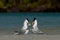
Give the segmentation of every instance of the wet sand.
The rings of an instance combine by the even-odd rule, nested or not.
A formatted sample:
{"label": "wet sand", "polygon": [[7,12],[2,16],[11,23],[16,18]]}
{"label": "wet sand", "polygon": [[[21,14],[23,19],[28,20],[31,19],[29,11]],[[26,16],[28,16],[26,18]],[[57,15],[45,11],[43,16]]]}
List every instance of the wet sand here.
{"label": "wet sand", "polygon": [[1,35],[0,38],[0,40],[60,40],[60,35]]}

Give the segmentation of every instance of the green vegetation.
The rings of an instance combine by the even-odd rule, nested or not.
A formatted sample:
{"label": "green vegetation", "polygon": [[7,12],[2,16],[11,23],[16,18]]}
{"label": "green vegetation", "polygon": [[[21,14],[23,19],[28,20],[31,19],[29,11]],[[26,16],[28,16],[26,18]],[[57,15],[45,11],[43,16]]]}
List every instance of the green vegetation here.
{"label": "green vegetation", "polygon": [[[7,10],[11,10],[13,8],[18,8],[19,10],[26,11],[30,10],[31,11],[33,9],[37,11],[44,10],[48,9],[53,8],[55,9],[58,5],[56,4],[59,4],[57,0],[0,0],[0,8]],[[29,8],[30,8],[30,9],[29,10]],[[39,10],[36,10],[37,9]]]}

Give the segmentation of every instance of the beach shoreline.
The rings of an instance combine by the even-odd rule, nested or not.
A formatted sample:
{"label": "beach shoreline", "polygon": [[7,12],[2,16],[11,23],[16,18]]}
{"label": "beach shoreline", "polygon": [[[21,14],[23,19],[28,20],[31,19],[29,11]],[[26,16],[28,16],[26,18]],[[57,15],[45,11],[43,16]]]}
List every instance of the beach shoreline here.
{"label": "beach shoreline", "polygon": [[60,35],[1,35],[0,38],[0,40],[60,40]]}

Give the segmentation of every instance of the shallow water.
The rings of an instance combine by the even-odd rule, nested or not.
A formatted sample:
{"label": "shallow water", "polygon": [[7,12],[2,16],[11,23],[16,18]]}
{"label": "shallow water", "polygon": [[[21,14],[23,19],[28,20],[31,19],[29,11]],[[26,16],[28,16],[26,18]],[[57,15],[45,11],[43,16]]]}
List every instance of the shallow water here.
{"label": "shallow water", "polygon": [[[39,29],[45,32],[46,32],[50,33],[49,32],[55,33],[53,32],[57,33],[56,32],[60,34],[59,31],[60,33],[60,14],[59,13],[53,14],[55,13],[48,13],[50,14],[44,13],[0,13],[0,34],[3,33],[3,34],[6,33],[12,33],[15,29],[16,31],[16,27],[20,28],[18,29],[20,30],[23,25],[24,19],[27,18],[29,19],[30,23],[31,23],[34,17],[36,17],[38,21],[38,25]],[[29,26],[32,27],[32,26],[33,25]],[[52,30],[51,31],[51,29],[52,29]],[[47,31],[47,30],[48,30],[49,31]]]}

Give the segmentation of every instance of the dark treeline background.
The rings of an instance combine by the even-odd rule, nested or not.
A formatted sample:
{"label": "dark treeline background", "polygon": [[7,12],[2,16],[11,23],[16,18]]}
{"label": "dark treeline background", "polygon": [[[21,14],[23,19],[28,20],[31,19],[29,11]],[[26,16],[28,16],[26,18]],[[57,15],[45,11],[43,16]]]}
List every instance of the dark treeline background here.
{"label": "dark treeline background", "polygon": [[60,11],[60,0],[0,0],[0,12],[22,12],[20,11],[25,12],[37,12],[35,11],[40,12],[44,12],[51,11],[55,12],[58,11],[56,12]]}

